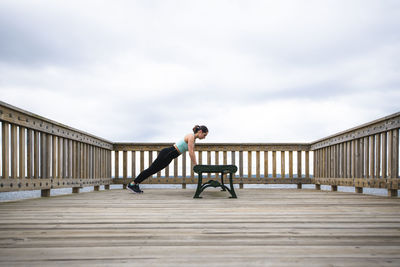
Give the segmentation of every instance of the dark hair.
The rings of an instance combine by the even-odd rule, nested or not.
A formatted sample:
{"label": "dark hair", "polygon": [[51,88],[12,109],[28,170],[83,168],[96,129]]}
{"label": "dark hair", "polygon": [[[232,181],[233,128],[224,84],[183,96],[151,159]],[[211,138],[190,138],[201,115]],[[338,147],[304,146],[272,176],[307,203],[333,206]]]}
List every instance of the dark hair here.
{"label": "dark hair", "polygon": [[200,130],[202,130],[203,133],[208,133],[208,128],[206,126],[202,125],[202,126],[197,125],[193,128],[193,132],[196,133]]}

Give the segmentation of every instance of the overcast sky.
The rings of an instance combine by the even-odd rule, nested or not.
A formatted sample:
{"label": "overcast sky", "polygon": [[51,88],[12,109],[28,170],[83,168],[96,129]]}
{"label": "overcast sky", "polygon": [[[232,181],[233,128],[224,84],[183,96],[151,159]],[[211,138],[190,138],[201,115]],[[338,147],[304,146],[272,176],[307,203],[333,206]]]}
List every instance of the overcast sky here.
{"label": "overcast sky", "polygon": [[0,0],[0,100],[56,121],[113,141],[152,142],[174,142],[190,132],[195,123],[207,125],[210,132],[205,142],[310,142],[332,134],[400,111],[400,1],[396,0],[272,1],[186,1],[56,0],[41,1]]}

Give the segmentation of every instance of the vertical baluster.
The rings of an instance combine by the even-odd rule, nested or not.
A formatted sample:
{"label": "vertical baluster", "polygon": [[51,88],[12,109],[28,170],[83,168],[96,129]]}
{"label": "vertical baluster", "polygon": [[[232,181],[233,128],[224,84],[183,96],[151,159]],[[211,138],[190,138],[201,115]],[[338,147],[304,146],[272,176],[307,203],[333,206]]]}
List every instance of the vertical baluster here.
{"label": "vertical baluster", "polygon": [[[310,177],[310,167],[309,169],[310,165],[309,154],[310,154],[309,151],[306,151],[305,154],[305,177],[308,178]],[[315,171],[314,174],[315,176]],[[315,159],[315,156],[314,157]]]}
{"label": "vertical baluster", "polygon": [[223,164],[226,165],[227,165],[227,151],[223,151]]}
{"label": "vertical baluster", "polygon": [[47,148],[46,155],[46,178],[51,177],[52,173],[51,172],[52,156],[52,137],[51,135],[47,135],[46,138],[46,150]]}
{"label": "vertical baluster", "polygon": [[26,160],[25,154],[26,152],[26,128],[24,127],[20,127],[19,136],[19,178],[23,179],[24,177],[25,179]]}
{"label": "vertical baluster", "polygon": [[57,159],[58,161],[57,154],[57,140],[56,142],[57,137],[56,136],[52,136],[52,153],[51,151],[52,157],[52,178],[57,178]]}
{"label": "vertical baluster", "polygon": [[33,161],[34,157],[33,152],[33,143],[34,145],[33,138],[33,130],[29,129],[27,131],[27,178],[32,178],[33,176]]}
{"label": "vertical baluster", "polygon": [[260,178],[260,151],[256,151],[256,178]]}
{"label": "vertical baluster", "polygon": [[375,142],[375,136],[373,135],[369,137],[369,144],[368,148],[369,160],[369,176],[370,178],[374,178],[376,177],[374,172],[375,166],[375,156],[374,152]]}
{"label": "vertical baluster", "polygon": [[136,152],[133,150],[131,153],[131,160],[132,168],[131,166],[132,174],[132,178],[135,179],[136,177]]}
{"label": "vertical baluster", "polygon": [[40,144],[40,137],[39,132],[35,131],[34,132],[34,178],[39,178],[40,176],[40,150],[39,152]]}
{"label": "vertical baluster", "polygon": [[17,178],[18,176],[18,151],[17,134],[17,130],[18,130],[16,125],[12,124],[11,127],[11,177],[13,178]]}
{"label": "vertical baluster", "polygon": [[302,178],[302,151],[297,151],[297,176],[298,178]]}
{"label": "vertical baluster", "polygon": [[250,151],[247,152],[248,156],[248,178],[251,178],[252,176],[252,152]]}
{"label": "vertical baluster", "polygon": [[[157,173],[157,177],[160,178],[161,176],[161,171],[160,171]],[[160,153],[160,151],[157,151],[157,158]]]}
{"label": "vertical baluster", "polygon": [[241,182],[244,174],[243,169],[243,151],[239,151],[239,175],[241,179]]}
{"label": "vertical baluster", "polygon": [[393,141],[393,145],[392,164],[392,177],[394,178],[398,178],[399,176],[399,129],[394,129],[393,131],[392,129]]}
{"label": "vertical baluster", "polygon": [[286,174],[285,176],[285,151],[281,151],[281,178],[285,178]]}
{"label": "vertical baluster", "polygon": [[272,151],[272,177],[275,178],[277,177],[277,160],[276,151]]}
{"label": "vertical baluster", "polygon": [[375,152],[376,156],[375,163],[375,167],[374,174],[375,172],[375,177],[380,178],[381,164],[381,148],[380,150],[381,144],[381,134],[376,134],[375,137],[376,140],[375,145]]}
{"label": "vertical baluster", "polygon": [[2,177],[5,178],[9,178],[9,167],[10,159],[9,155],[10,151],[9,140],[10,142],[10,137],[9,130],[10,124],[5,122],[2,122],[2,169]]}
{"label": "vertical baluster", "polygon": [[123,151],[123,178],[126,179],[127,179],[127,168],[128,170],[127,165],[127,151]]}
{"label": "vertical baluster", "polygon": [[46,177],[46,165],[45,167],[46,161],[46,150],[47,152],[46,145],[46,134],[42,132],[40,134],[40,178],[42,178]]}
{"label": "vertical baluster", "polygon": [[[118,180],[119,176],[119,151],[115,151],[115,178],[117,178]],[[97,166],[97,154],[96,156],[96,168]],[[96,178],[97,176],[97,171],[96,173]]]}
{"label": "vertical baluster", "polygon": [[174,165],[173,163],[174,169],[174,178],[176,178],[177,180],[178,176],[178,158],[175,158],[174,161]]}
{"label": "vertical baluster", "polygon": [[73,147],[73,142],[72,140],[68,140],[68,176],[66,177],[71,178],[73,177],[73,159],[74,148]]}
{"label": "vertical baluster", "polygon": [[[236,165],[236,155],[235,151],[231,151],[231,161],[232,165]],[[233,178],[234,178],[236,174],[233,174]]]}
{"label": "vertical baluster", "polygon": [[388,145],[387,161],[388,165],[387,169],[388,173],[388,178],[392,178],[394,177],[393,170],[393,154],[394,150],[393,149],[394,145],[393,140],[393,131],[388,131],[387,141]]}
{"label": "vertical baluster", "polygon": [[268,166],[269,168],[268,163],[269,165],[268,160],[268,151],[264,151],[264,177],[267,178],[268,178],[269,171]]}
{"label": "vertical baluster", "polygon": [[[140,151],[140,171],[141,173],[144,169],[144,151]],[[158,153],[159,155],[159,152]]]}
{"label": "vertical baluster", "polygon": [[342,147],[343,148],[342,151],[343,162],[342,169],[342,176],[343,178],[347,178],[347,170],[346,172],[347,168],[347,143],[345,142]]}
{"label": "vertical baluster", "polygon": [[64,156],[63,158],[64,153],[63,149],[64,145],[64,139],[62,137],[58,137],[58,164],[57,162],[58,168],[58,178],[63,178],[63,174],[64,166],[63,167]]}
{"label": "vertical baluster", "polygon": [[387,178],[387,134],[385,131],[382,135],[382,178]]}
{"label": "vertical baluster", "polygon": [[202,151],[198,151],[198,156],[199,154],[198,159],[198,160],[197,164],[200,165],[201,165],[203,161],[202,158],[202,153],[203,155]]}
{"label": "vertical baluster", "polygon": [[294,168],[293,163],[293,151],[289,151],[288,154],[289,152],[289,178],[293,178],[293,166]]}
{"label": "vertical baluster", "polygon": [[182,158],[182,175],[185,179],[187,176],[187,170],[186,172],[187,166],[186,153],[187,152],[183,153]]}
{"label": "vertical baluster", "polygon": [[[212,152],[211,151],[207,151],[207,164],[210,165],[211,163],[211,154]],[[211,177],[211,173],[208,173],[207,176],[207,178],[210,178]]]}

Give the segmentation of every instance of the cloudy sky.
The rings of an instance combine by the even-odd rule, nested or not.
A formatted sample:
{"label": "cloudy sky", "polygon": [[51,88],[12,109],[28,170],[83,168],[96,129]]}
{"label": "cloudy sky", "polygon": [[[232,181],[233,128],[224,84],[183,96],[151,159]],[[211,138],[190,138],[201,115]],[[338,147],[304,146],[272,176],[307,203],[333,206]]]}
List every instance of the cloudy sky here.
{"label": "cloudy sky", "polygon": [[48,118],[88,132],[112,141],[157,142],[174,142],[189,133],[195,124],[205,124],[211,130],[206,142],[309,142],[378,118],[400,111],[400,0],[270,1],[203,1],[190,1],[54,0],[1,0],[0,8],[0,100]]}

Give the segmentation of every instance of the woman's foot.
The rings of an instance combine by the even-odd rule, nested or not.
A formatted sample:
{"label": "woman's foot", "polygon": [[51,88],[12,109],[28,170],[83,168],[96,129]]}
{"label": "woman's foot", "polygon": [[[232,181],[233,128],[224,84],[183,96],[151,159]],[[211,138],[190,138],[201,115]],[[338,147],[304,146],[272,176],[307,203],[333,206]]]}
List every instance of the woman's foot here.
{"label": "woman's foot", "polygon": [[127,189],[134,193],[143,193],[143,192],[141,189],[140,191],[139,184],[128,184]]}

